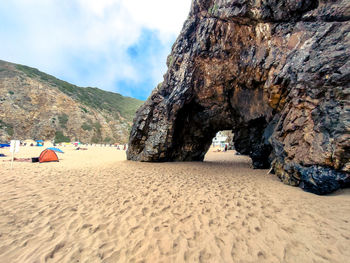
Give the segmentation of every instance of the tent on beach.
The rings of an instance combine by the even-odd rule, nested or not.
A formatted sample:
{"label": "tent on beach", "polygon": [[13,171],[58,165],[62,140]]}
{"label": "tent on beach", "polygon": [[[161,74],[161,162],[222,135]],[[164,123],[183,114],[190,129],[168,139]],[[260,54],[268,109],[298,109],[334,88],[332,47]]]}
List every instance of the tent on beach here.
{"label": "tent on beach", "polygon": [[53,150],[47,149],[43,151],[42,151],[39,157],[39,161],[40,163],[47,162],[57,162],[59,161],[57,156],[55,152]]}

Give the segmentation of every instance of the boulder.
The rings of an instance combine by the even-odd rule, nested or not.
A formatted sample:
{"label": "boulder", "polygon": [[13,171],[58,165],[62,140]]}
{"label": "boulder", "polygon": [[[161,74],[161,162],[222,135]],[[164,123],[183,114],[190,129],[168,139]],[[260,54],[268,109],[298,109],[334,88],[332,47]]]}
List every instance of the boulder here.
{"label": "boulder", "polygon": [[163,82],[155,89],[136,115],[129,140],[128,159],[138,161],[202,161],[217,131],[231,129],[234,133],[235,148],[241,153],[251,156],[255,168],[268,168],[271,164],[274,171],[283,182],[319,194],[325,194],[348,185],[350,181],[350,28],[350,2],[346,0],[319,1],[309,0],[292,1],[288,0],[231,0],[194,0],[188,17],[167,61],[168,69]]}

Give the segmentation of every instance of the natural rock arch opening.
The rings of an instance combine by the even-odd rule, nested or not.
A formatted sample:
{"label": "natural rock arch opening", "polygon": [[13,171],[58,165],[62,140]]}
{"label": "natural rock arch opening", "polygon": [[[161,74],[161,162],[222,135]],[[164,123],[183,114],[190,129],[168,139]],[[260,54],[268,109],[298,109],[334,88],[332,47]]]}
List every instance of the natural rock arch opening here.
{"label": "natural rock arch opening", "polygon": [[174,147],[171,149],[172,153],[170,160],[179,161],[203,161],[204,157],[208,150],[211,144],[213,139],[218,131],[232,128],[232,124],[227,120],[223,120],[220,115],[216,115],[214,118],[209,115],[213,115],[209,110],[195,103],[191,103],[182,108],[179,113],[175,122],[174,137]]}
{"label": "natural rock arch opening", "polygon": [[216,112],[213,113],[211,108],[206,108],[202,107],[198,105],[187,105],[182,108],[177,117],[175,125],[173,141],[175,145],[169,149],[169,158],[163,161],[203,161],[205,156],[209,149],[215,136],[219,131],[226,130],[233,130],[234,134],[233,141],[236,151],[244,155],[248,155],[252,160],[253,168],[269,168],[272,158],[271,154],[272,148],[268,140],[272,133],[272,127],[267,127],[267,122],[264,117],[259,117],[251,120],[246,123],[240,123],[237,114],[227,116],[231,113],[219,108],[220,113]]}
{"label": "natural rock arch opening", "polygon": [[232,130],[219,130],[221,131],[217,132],[215,136],[213,137],[211,147],[214,149],[224,150],[225,148],[226,146],[227,148],[227,150],[234,150],[233,142],[233,138],[234,134],[233,135]]}
{"label": "natural rock arch opening", "polygon": [[[269,168],[271,161],[270,155],[272,148],[268,141],[273,129],[268,127],[268,123],[264,116],[254,118],[257,114],[252,114],[253,118],[246,122],[242,121],[239,111],[234,108],[229,100],[225,102],[215,103],[216,96],[211,96],[210,99],[200,101],[196,98],[185,104],[176,112],[175,116],[167,116],[172,119],[172,124],[167,127],[166,136],[158,137],[159,133],[149,134],[147,130],[137,130],[137,136],[132,137],[130,144],[134,146],[128,152],[129,159],[143,161],[203,161],[206,154],[217,132],[224,130],[232,130],[234,133],[233,141],[236,150],[240,153],[251,157],[254,168]],[[145,139],[150,143],[151,147],[147,147],[147,144],[141,144],[142,147],[138,148],[135,141],[141,142]],[[250,112],[259,111],[259,103],[252,104],[257,110],[249,109]],[[246,104],[246,100],[241,100],[239,105]],[[148,126],[141,125],[141,128],[152,127],[149,123]],[[159,143],[162,139],[167,141],[167,143]],[[135,148],[138,152],[135,154]],[[147,123],[147,118],[144,123]],[[242,106],[241,109],[246,108]],[[171,109],[169,113],[173,112]]]}

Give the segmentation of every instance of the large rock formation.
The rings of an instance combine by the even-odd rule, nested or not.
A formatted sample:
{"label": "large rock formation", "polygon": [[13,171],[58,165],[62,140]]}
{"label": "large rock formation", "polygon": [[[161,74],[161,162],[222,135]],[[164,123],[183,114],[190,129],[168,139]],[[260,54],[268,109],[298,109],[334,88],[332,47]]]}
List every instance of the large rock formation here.
{"label": "large rock formation", "polygon": [[0,60],[0,142],[12,139],[36,139],[53,140],[57,142],[79,140],[86,143],[122,143],[127,142],[131,126],[133,115],[142,102],[132,98],[124,97],[119,94],[108,92],[94,88],[82,88],[57,79],[36,69],[3,61]]}
{"label": "large rock formation", "polygon": [[216,131],[232,129],[235,134],[234,140],[236,148],[239,152],[250,155],[256,168],[266,168],[272,165],[277,176],[285,183],[299,186],[314,193],[325,194],[347,185],[350,181],[350,32],[350,2],[346,0],[292,0],[194,0],[189,15],[168,59],[168,71],[164,77],[164,82],[158,86],[137,113],[129,142],[128,159],[140,161],[202,161]]}

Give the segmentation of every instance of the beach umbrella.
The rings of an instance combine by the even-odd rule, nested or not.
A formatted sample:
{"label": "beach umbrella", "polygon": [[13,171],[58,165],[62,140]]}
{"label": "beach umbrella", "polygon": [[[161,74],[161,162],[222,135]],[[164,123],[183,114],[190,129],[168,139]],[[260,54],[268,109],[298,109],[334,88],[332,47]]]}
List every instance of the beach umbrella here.
{"label": "beach umbrella", "polygon": [[43,146],[44,142],[43,140],[36,140],[36,144],[37,142],[36,146]]}
{"label": "beach umbrella", "polygon": [[47,148],[47,149],[55,151],[55,152],[64,153],[61,149],[53,147],[51,147]]}

